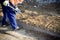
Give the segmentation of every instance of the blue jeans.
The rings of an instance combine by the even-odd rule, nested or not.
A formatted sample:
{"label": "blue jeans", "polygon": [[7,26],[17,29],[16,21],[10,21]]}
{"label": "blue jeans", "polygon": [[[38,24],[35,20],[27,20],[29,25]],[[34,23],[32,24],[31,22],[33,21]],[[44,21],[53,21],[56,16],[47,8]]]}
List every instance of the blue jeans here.
{"label": "blue jeans", "polygon": [[16,14],[12,9],[8,7],[4,7],[2,11],[3,11],[3,16],[2,25],[5,25],[7,20],[6,21],[7,18],[7,16],[13,29],[16,29],[14,28],[18,27],[16,20],[16,16],[15,18]]}

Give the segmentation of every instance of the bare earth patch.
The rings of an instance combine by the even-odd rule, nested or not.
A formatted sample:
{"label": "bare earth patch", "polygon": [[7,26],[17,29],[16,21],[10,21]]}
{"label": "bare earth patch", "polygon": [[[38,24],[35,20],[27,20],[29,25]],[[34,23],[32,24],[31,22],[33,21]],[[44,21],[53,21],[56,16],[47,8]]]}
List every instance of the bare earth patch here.
{"label": "bare earth patch", "polygon": [[[35,15],[31,16],[32,15],[21,13],[23,14],[17,14],[17,19],[22,22],[26,24],[29,24],[37,27],[42,28],[45,30],[46,30],[57,33],[59,34],[60,32],[60,16],[53,16],[43,15],[33,16]],[[19,16],[18,17],[18,15],[19,15]]]}
{"label": "bare earth patch", "polygon": [[[44,29],[44,30],[48,30],[48,31],[54,32],[59,34],[60,33],[60,16],[48,16],[48,15],[38,15],[36,14],[36,15],[34,13],[31,13],[31,14],[30,13],[21,13],[21,14],[16,14],[16,18],[17,18],[17,20],[19,20],[21,22],[25,23],[26,24],[32,25],[36,27],[38,27]],[[3,15],[2,13],[0,15],[2,17]],[[0,19],[1,20],[2,18]],[[34,14],[34,15],[33,14]],[[37,15],[37,16],[36,15]]]}
{"label": "bare earth patch", "polygon": [[[36,11],[35,14],[34,13],[29,14],[29,13],[21,13],[21,14],[16,14],[16,18],[19,23],[24,23],[24,27],[26,23],[28,25],[28,29],[30,27],[31,24],[33,27],[39,28],[47,31],[53,32],[59,34],[60,33],[60,16],[48,16],[48,15],[38,15],[38,14],[36,14]],[[0,38],[1,40],[4,40],[7,39],[7,40],[10,40],[10,38],[13,38],[13,40],[20,40],[15,38],[16,38],[9,35],[5,35],[5,34],[0,34],[1,35]],[[37,33],[38,34],[40,39],[42,40],[43,39],[43,37],[45,38],[45,36],[42,33],[43,37],[42,36],[40,37],[41,33],[40,34]],[[17,37],[20,38],[20,37],[13,34],[13,32],[11,32],[10,33],[8,32],[8,34],[10,34],[11,33],[11,35],[13,35]],[[2,18],[3,14],[0,15]],[[5,36],[5,38],[1,38],[1,37],[4,37]],[[22,40],[24,37],[22,36]],[[9,36],[8,38],[7,36]],[[32,38],[31,40],[33,40]],[[1,36],[4,35],[4,36]],[[34,30],[34,28],[33,29]],[[42,37],[42,39],[41,38]],[[0,19],[1,20],[1,19]],[[20,31],[19,31],[20,32]],[[36,34],[35,34],[36,35]],[[46,35],[47,36],[47,35]],[[47,37],[48,38],[48,37]],[[26,39],[26,38],[25,38]],[[11,39],[12,40],[12,39]],[[37,40],[38,40],[38,39]],[[45,40],[45,39],[44,40]]]}

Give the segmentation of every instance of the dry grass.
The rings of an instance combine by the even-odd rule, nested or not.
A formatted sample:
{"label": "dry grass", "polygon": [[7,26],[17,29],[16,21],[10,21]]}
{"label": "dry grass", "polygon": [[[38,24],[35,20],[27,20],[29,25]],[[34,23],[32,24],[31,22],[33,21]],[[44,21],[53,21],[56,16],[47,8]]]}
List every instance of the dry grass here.
{"label": "dry grass", "polygon": [[31,24],[31,25],[45,29],[49,31],[60,33],[60,16],[54,16],[42,15],[35,16],[35,15],[32,16],[28,14],[26,14],[22,13],[24,14],[19,14],[19,17],[17,16],[20,21],[27,24]]}

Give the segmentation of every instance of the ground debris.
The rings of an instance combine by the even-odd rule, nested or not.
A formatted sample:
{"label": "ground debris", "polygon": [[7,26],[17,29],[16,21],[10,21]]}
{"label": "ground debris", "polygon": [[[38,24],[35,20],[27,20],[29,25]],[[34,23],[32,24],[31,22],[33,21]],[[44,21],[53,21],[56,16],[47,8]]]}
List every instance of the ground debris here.
{"label": "ground debris", "polygon": [[60,16],[54,16],[42,15],[34,16],[33,14],[33,16],[26,14],[20,14],[19,19],[20,17],[20,21],[25,23],[28,24],[38,27],[42,28],[49,31],[57,33],[60,33]]}

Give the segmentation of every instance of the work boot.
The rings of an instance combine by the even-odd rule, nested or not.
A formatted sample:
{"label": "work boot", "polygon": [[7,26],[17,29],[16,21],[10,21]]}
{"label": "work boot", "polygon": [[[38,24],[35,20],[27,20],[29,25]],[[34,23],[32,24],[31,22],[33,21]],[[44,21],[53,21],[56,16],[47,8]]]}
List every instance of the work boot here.
{"label": "work boot", "polygon": [[6,25],[1,25],[0,27],[6,27]]}
{"label": "work boot", "polygon": [[18,27],[12,30],[13,31],[17,31],[23,28],[24,27]]}
{"label": "work boot", "polygon": [[1,27],[5,27],[11,25],[8,23],[4,24],[5,25],[1,24]]}

